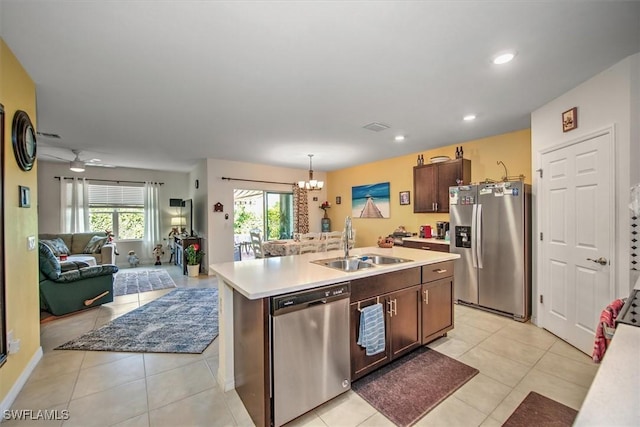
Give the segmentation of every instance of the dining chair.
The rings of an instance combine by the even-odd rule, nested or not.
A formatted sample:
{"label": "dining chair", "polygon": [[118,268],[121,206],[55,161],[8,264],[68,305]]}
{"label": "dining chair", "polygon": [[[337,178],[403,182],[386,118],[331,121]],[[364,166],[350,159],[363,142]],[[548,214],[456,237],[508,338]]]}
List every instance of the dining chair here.
{"label": "dining chair", "polygon": [[307,239],[305,240],[301,239],[299,245],[299,254],[309,253],[313,253],[318,252],[320,246],[320,242],[319,239]]}
{"label": "dining chair", "polygon": [[314,232],[310,232],[308,233],[303,233],[299,235],[299,237],[300,241],[307,240],[320,240],[321,233]]}
{"label": "dining chair", "polygon": [[324,232],[324,247],[325,251],[336,250],[340,250],[343,245],[343,232],[337,231],[332,232]]}
{"label": "dining chair", "polygon": [[254,253],[255,258],[264,258],[264,255],[262,245],[262,239],[260,233],[258,232],[251,231],[250,234],[250,241],[252,249]]}

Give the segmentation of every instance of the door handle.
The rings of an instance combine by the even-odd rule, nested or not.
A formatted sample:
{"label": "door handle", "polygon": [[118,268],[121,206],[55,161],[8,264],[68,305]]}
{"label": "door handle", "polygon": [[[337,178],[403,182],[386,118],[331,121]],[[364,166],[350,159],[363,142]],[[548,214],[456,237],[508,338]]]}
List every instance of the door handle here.
{"label": "door handle", "polygon": [[388,302],[387,300],[388,308],[388,313],[390,317],[393,317],[393,300],[389,300]]}
{"label": "door handle", "polygon": [[428,289],[427,289],[423,291],[424,295],[424,302],[425,304],[429,304],[429,293]]}
{"label": "door handle", "polygon": [[432,271],[438,274],[442,274],[447,272],[447,270],[445,269],[441,269],[439,268]]}
{"label": "door handle", "polygon": [[601,265],[607,265],[608,263],[607,259],[603,257],[598,257],[600,258],[596,259],[587,258],[588,261],[592,261]]}

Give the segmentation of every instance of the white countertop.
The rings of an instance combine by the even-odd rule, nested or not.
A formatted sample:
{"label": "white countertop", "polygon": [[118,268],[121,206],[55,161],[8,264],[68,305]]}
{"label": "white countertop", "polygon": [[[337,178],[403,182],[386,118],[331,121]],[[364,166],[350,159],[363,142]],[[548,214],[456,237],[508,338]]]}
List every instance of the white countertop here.
{"label": "white countertop", "polygon": [[350,272],[346,272],[312,263],[310,261],[340,257],[344,256],[343,251],[334,251],[258,259],[242,261],[211,264],[209,268],[227,284],[249,299],[258,299],[345,281],[395,271],[456,259],[461,257],[457,254],[399,247],[385,248],[374,247],[355,248],[350,251],[350,256],[358,256],[366,254],[376,254],[409,259],[413,261],[395,264],[379,265],[369,268]]}
{"label": "white countertop", "polygon": [[446,240],[443,239],[431,238],[409,237],[406,237],[401,240],[405,241],[409,241],[422,243],[437,244],[445,245],[449,246],[450,242]]}
{"label": "white countertop", "polygon": [[[640,426],[640,327],[623,324],[618,324],[610,345],[605,354],[597,373],[577,416],[574,426]],[[635,285],[634,289],[640,289],[640,278]]]}

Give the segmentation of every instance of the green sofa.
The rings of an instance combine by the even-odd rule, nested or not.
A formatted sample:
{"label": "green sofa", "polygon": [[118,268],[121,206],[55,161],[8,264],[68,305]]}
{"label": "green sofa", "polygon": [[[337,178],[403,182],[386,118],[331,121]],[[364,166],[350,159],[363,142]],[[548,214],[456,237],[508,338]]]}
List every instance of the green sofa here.
{"label": "green sofa", "polygon": [[85,263],[72,261],[60,262],[48,245],[39,242],[39,284],[41,308],[57,316],[89,308],[113,301],[113,287],[114,275],[118,270],[117,266],[109,264],[105,265],[89,266]]}

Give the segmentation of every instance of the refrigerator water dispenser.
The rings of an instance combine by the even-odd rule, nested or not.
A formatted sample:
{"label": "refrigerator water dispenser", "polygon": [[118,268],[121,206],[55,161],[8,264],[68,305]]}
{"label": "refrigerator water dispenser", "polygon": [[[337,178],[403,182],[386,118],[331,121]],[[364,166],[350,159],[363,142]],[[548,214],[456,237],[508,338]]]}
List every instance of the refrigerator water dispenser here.
{"label": "refrigerator water dispenser", "polygon": [[455,226],[455,247],[467,248],[471,248],[471,226]]}

